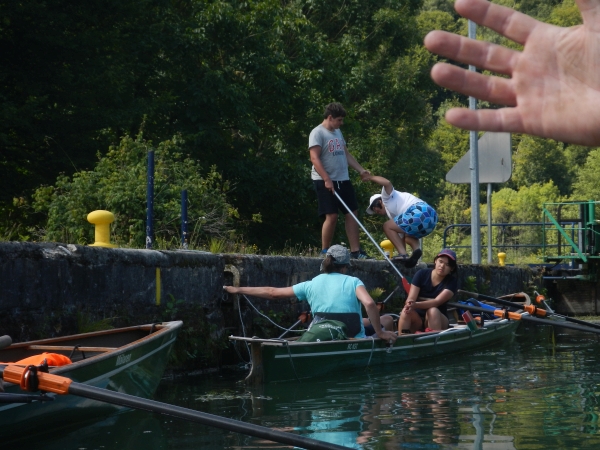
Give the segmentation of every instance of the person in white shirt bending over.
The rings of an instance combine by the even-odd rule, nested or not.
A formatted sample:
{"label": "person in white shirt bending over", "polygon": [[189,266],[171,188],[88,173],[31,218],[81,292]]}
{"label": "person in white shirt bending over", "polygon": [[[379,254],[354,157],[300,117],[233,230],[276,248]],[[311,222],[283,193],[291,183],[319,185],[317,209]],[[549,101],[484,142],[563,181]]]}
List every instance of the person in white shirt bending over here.
{"label": "person in white shirt bending over", "polygon": [[[362,181],[370,181],[382,186],[381,192],[371,196],[369,206],[366,211],[369,214],[387,215],[390,220],[386,221],[383,226],[384,233],[398,251],[398,255],[391,260],[404,263],[405,267],[410,268],[415,266],[422,255],[419,239],[428,235],[434,230],[438,220],[437,213],[432,207],[422,200],[409,193],[394,190],[391,182],[383,177],[366,173],[361,176]],[[410,245],[413,251],[411,257],[407,256],[406,244]]]}

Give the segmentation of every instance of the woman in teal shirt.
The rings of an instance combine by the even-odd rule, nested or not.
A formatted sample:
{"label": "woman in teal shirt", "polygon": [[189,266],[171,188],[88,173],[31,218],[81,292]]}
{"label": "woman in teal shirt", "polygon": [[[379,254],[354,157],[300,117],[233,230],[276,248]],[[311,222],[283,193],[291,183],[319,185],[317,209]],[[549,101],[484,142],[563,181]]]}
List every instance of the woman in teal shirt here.
{"label": "woman in teal shirt", "polygon": [[361,304],[363,305],[378,337],[387,340],[395,341],[397,337],[396,333],[382,329],[376,304],[367,291],[362,281],[357,278],[346,275],[350,261],[350,253],[347,248],[340,245],[334,245],[329,248],[321,265],[322,274],[309,281],[303,282],[290,287],[281,288],[271,287],[243,287],[223,286],[227,292],[233,294],[243,294],[270,299],[290,298],[295,296],[300,300],[307,300],[313,312],[328,313],[356,313],[361,324],[360,332],[352,337],[361,338],[366,337],[362,323]]}

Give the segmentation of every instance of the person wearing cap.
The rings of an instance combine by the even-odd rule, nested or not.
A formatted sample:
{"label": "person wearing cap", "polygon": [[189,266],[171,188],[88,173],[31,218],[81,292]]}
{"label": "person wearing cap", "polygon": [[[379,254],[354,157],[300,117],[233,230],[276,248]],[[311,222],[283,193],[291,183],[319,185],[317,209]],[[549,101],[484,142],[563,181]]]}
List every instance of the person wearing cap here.
{"label": "person wearing cap", "polygon": [[[345,228],[349,243],[352,259],[370,259],[369,255],[360,248],[359,233],[359,227],[350,212],[357,216],[358,204],[353,186],[349,176],[348,166],[350,166],[362,175],[370,173],[363,168],[349,152],[340,128],[343,123],[346,112],[340,103],[335,102],[327,105],[323,115],[324,121],[310,132],[308,144],[312,166],[311,175],[318,202],[318,215],[324,218],[321,235],[322,243],[322,256],[324,256],[332,243],[338,219],[338,211],[341,210],[345,215]],[[349,212],[336,196],[335,191],[350,210]]]}
{"label": "person wearing cap", "polygon": [[449,328],[449,321],[447,315],[447,303],[456,293],[458,288],[456,275],[457,269],[457,262],[456,253],[450,249],[442,249],[434,260],[434,268],[420,269],[413,277],[410,290],[398,323],[398,331],[404,334],[430,330],[443,330]]}
{"label": "person wearing cap", "polygon": [[321,274],[310,280],[288,287],[281,288],[271,287],[242,287],[224,286],[224,290],[231,294],[245,294],[270,299],[279,299],[295,297],[300,301],[307,300],[313,312],[330,313],[357,313],[361,328],[360,332],[352,337],[359,338],[366,338],[362,317],[361,304],[363,305],[378,337],[382,339],[396,341],[397,335],[393,332],[382,329],[377,306],[360,279],[346,274],[350,261],[350,253],[347,248],[340,245],[333,245],[328,250],[326,256],[321,264]]}
{"label": "person wearing cap", "polygon": [[[395,190],[391,182],[386,178],[369,174],[361,176],[362,181],[370,181],[382,186],[381,193],[377,193],[371,196],[366,212],[371,215],[376,214],[389,217],[390,220],[386,221],[383,226],[384,233],[398,251],[398,256],[391,258],[395,261],[403,262],[408,269],[415,266],[422,255],[419,239],[429,235],[434,229],[438,220],[436,211],[424,201],[409,193]],[[411,257],[407,256],[406,244],[410,245],[413,251]],[[413,226],[416,220],[421,226]],[[427,217],[426,221],[421,219]]]}

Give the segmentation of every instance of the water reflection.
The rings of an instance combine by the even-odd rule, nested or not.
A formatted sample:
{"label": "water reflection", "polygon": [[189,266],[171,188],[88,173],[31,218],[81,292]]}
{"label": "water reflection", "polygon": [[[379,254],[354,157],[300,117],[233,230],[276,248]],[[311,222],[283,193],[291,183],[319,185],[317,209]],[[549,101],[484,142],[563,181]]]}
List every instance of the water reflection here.
{"label": "water reflection", "polygon": [[[557,332],[549,328],[523,327],[515,341],[504,346],[425,362],[411,362],[401,367],[372,369],[310,382],[269,385],[259,388],[249,388],[237,382],[243,378],[242,373],[192,377],[162,383],[157,394],[157,400],[359,449],[446,449],[501,450],[576,449],[600,448],[599,412],[600,394],[600,358],[598,336],[574,332]],[[179,449],[276,449],[289,447],[234,433],[142,412],[128,412],[96,423],[39,437],[25,438],[18,444],[33,445],[40,449]]]}

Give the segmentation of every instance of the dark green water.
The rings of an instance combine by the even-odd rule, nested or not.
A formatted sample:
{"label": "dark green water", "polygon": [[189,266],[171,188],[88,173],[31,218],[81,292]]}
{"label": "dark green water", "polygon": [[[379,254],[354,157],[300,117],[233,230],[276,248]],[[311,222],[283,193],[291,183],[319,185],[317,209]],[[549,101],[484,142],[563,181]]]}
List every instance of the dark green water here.
{"label": "dark green water", "polygon": [[[600,449],[600,432],[598,424],[600,395],[600,336],[544,327],[527,327],[522,324],[514,341],[483,351],[449,356],[425,362],[409,363],[390,368],[361,371],[314,382],[289,383],[252,390],[237,382],[244,377],[242,373],[214,376],[190,377],[175,381],[164,381],[156,394],[157,400],[286,431],[354,448],[375,449],[472,449],[477,450]],[[77,450],[156,449],[264,449],[291,448],[258,439],[139,411],[132,411],[113,416],[100,422],[20,441],[11,446],[35,446],[36,450],[73,449]]]}

